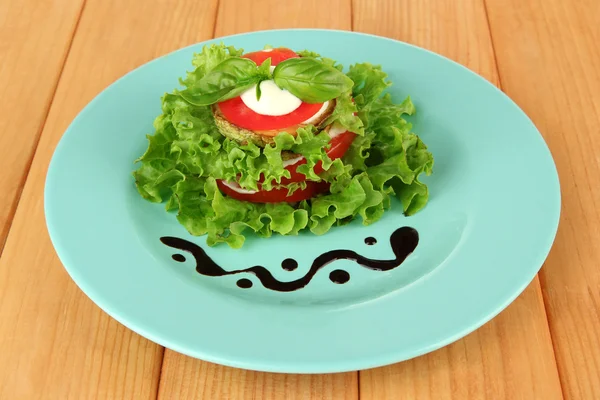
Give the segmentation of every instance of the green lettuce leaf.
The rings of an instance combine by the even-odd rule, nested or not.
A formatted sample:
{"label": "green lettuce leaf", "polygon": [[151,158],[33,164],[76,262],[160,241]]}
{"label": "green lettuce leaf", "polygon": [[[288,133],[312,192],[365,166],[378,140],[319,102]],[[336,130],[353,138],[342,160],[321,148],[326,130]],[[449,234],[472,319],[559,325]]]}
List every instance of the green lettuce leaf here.
{"label": "green lettuce leaf", "polygon": [[218,44],[213,44],[209,46],[204,46],[200,53],[195,53],[193,56],[192,65],[196,68],[192,71],[187,73],[186,79],[181,81],[182,85],[189,87],[194,85],[216,66],[227,59],[233,57],[237,57],[243,55],[243,49],[237,49],[232,46],[226,46],[222,43]]}
{"label": "green lettuce leaf", "polygon": [[[283,167],[283,152],[289,152],[304,156],[307,161],[298,171],[306,175],[308,180],[321,181],[320,177],[314,173],[314,166],[320,161],[326,170],[331,163],[325,152],[330,138],[324,130],[317,133],[315,126],[307,126],[300,129],[295,137],[286,132],[277,136],[274,143],[267,146],[263,149],[252,143],[242,144],[229,139],[220,134],[214,122],[210,108],[193,106],[175,94],[166,94],[162,100],[163,114],[155,120],[155,134],[148,137],[148,147],[144,155],[137,160],[142,164],[134,173],[138,190],[143,197],[151,201],[160,202],[169,196],[177,176],[188,175],[203,177],[212,177],[229,181],[237,181],[242,188],[250,190],[258,190],[258,185],[262,178],[264,190],[269,190],[281,182],[282,177],[289,178],[291,173]],[[170,180],[162,175],[169,172]],[[179,171],[178,175],[171,170]]]}
{"label": "green lettuce leaf", "polygon": [[360,135],[364,135],[364,121],[359,117],[357,105],[352,100],[351,92],[345,92],[336,99],[336,107],[332,113],[322,124],[323,127],[335,123],[340,124],[349,131]]}
{"label": "green lettuce leaf", "polygon": [[353,216],[366,200],[366,194],[361,185],[357,177],[354,177],[347,186],[342,189],[339,193],[333,193],[313,199],[311,202],[311,218],[310,230],[317,235],[321,235],[328,231],[335,222],[344,218]]}
{"label": "green lettuce leaf", "polygon": [[343,65],[342,65],[338,63],[334,60],[330,58],[324,57],[317,53],[309,50],[302,50],[297,52],[301,57],[313,58],[318,60],[322,62],[326,65],[331,66],[341,71],[343,70]]}
{"label": "green lettuce leaf", "polygon": [[386,80],[388,74],[381,70],[381,66],[375,66],[369,63],[354,64],[350,67],[347,75],[353,80],[354,86],[352,90],[352,94],[358,107],[362,108],[376,100],[391,83]]}
{"label": "green lettuce leaf", "polygon": [[365,171],[367,167],[366,165],[366,161],[370,156],[370,151],[372,143],[377,134],[373,131],[369,131],[363,136],[357,136],[353,141],[349,148],[342,158],[345,163],[351,165],[355,171]]}
{"label": "green lettuce leaf", "polygon": [[251,231],[261,237],[269,237],[274,233],[285,235],[295,235],[308,225],[308,212],[303,209],[297,209],[288,203],[266,204],[257,204],[238,201],[222,195],[218,189],[214,178],[205,179],[189,177],[176,185],[175,195],[179,209],[177,217],[180,223],[193,235],[207,235],[207,243],[211,246],[221,243],[226,243],[233,248],[240,248],[245,240],[244,231]]}

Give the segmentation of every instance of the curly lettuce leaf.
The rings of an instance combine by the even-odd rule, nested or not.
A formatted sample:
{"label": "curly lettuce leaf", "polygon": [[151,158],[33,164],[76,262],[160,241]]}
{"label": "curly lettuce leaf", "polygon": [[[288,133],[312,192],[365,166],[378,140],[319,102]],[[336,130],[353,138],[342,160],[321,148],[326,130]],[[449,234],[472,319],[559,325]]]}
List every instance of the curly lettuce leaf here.
{"label": "curly lettuce leaf", "polygon": [[355,64],[350,67],[347,75],[353,80],[354,84],[352,91],[352,94],[358,107],[363,108],[378,98],[387,87],[392,84],[386,80],[388,74],[381,70],[381,66],[375,66],[369,63],[362,63],[360,64]]}
{"label": "curly lettuce leaf", "polygon": [[351,165],[355,171],[365,171],[367,167],[366,165],[366,161],[370,156],[370,151],[372,143],[376,135],[375,131],[369,131],[363,136],[357,136],[353,141],[349,148],[342,158],[345,163]]}
{"label": "curly lettuce leaf", "polygon": [[349,131],[361,136],[364,135],[364,121],[359,117],[357,105],[353,102],[351,92],[345,92],[336,99],[336,107],[330,116],[322,122],[321,126],[327,126],[333,123],[337,123],[341,125]]}
{"label": "curly lettuce leaf", "polygon": [[211,246],[221,243],[226,243],[233,248],[240,248],[245,240],[244,231],[251,231],[261,237],[269,237],[274,233],[285,235],[295,235],[308,225],[308,212],[303,209],[297,209],[288,203],[266,204],[258,204],[239,201],[222,195],[216,184],[216,180],[212,177],[207,179],[188,177],[176,185],[174,196],[177,200],[179,211],[177,217],[180,223],[193,235],[207,235],[207,244]]}
{"label": "curly lettuce leaf", "polygon": [[[412,215],[424,207],[428,199],[429,193],[427,187],[417,179],[423,173],[430,175],[433,169],[433,156],[419,137],[411,131],[412,125],[403,119],[403,115],[412,115],[416,110],[409,96],[400,104],[394,103],[390,94],[386,94],[380,97],[375,98],[365,105],[366,113],[364,117],[367,133],[365,137],[371,139],[370,148],[360,141],[355,140],[345,157],[345,161],[351,164],[357,169],[366,171],[375,189],[383,194],[382,204],[386,207],[390,203],[388,195],[393,194],[402,202],[404,215]],[[379,91],[383,85],[370,85],[371,90]],[[363,90],[369,86],[364,84]],[[372,98],[366,95],[365,99]]]}
{"label": "curly lettuce leaf", "polygon": [[330,58],[324,57],[323,57],[319,54],[315,52],[307,50],[302,50],[297,52],[300,56],[300,57],[313,58],[318,60],[322,62],[326,65],[331,66],[341,71],[343,70],[343,65],[340,64],[336,61]]}
{"label": "curly lettuce leaf", "polygon": [[194,85],[216,66],[227,59],[233,57],[237,57],[243,55],[243,49],[237,49],[232,46],[226,46],[222,43],[218,44],[213,44],[209,46],[204,46],[201,52],[193,54],[192,65],[196,68],[192,71],[187,73],[186,79],[180,81],[185,86],[189,87]]}
{"label": "curly lettuce leaf", "polygon": [[143,198],[155,202],[161,202],[166,197],[170,196],[170,189],[173,185],[169,179],[165,179],[175,169],[175,162],[170,154],[171,144],[176,136],[176,132],[170,123],[170,119],[162,115],[155,119],[154,125],[156,130],[155,135],[147,135],[149,144],[147,149],[143,155],[136,160],[136,162],[142,162],[140,168],[133,173],[137,189]]}
{"label": "curly lettuce leaf", "polygon": [[320,162],[326,170],[330,167],[331,162],[326,153],[329,137],[325,131],[317,132],[315,126],[307,126],[300,129],[295,137],[286,132],[277,136],[274,143],[267,146],[263,149],[252,143],[241,144],[227,138],[220,134],[215,124],[210,107],[196,107],[186,102],[175,94],[166,94],[162,100],[163,114],[157,118],[154,125],[156,133],[148,136],[148,147],[144,155],[137,160],[142,164],[134,173],[137,189],[143,197],[154,202],[160,202],[169,197],[174,185],[184,176],[212,177],[229,181],[236,181],[243,189],[258,190],[258,185],[261,180],[264,189],[269,190],[280,183],[282,178],[290,178],[290,173],[283,165],[283,152],[289,152],[304,156],[308,162],[299,168],[299,172],[307,175],[307,180],[320,181],[321,179],[314,171],[315,165]]}

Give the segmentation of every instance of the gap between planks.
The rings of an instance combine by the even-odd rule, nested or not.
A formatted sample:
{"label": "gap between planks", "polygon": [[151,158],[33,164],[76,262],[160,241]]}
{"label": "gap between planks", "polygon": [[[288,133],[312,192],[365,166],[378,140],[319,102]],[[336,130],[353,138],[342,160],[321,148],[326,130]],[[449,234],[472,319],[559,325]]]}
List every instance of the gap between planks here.
{"label": "gap between planks", "polygon": [[29,176],[29,172],[35,156],[40,139],[42,133],[48,117],[52,103],[56,94],[57,89],[64,70],[65,65],[70,53],[74,38],[78,28],[85,6],[86,0],[82,0],[82,3],[79,9],[74,26],[71,32],[66,51],[60,63],[59,71],[57,77],[53,86],[50,90],[50,96],[45,106],[40,119],[41,122],[33,137],[34,144],[29,154],[17,188],[14,197],[9,205],[9,210],[5,221],[0,229],[0,259],[2,255],[14,218],[16,211],[22,195],[24,186]]}

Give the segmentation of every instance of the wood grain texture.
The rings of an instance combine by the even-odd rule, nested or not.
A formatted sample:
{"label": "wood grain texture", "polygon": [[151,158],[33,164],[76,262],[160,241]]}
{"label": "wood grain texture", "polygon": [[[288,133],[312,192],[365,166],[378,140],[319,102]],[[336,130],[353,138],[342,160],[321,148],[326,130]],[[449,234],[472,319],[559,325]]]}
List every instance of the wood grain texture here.
{"label": "wood grain texture", "polygon": [[[341,1],[254,1],[221,0],[217,17],[217,0],[170,2],[162,0],[88,0],[51,107],[51,102],[83,1],[0,1],[0,119],[11,131],[0,134],[0,168],[11,173],[0,175],[0,253],[41,127],[43,131],[0,263],[0,399],[154,399],[157,395],[162,399],[358,399],[469,399],[562,399],[557,363],[565,399],[600,399],[600,214],[596,205],[600,200],[600,47],[600,2],[591,0],[576,3],[560,0],[467,0],[451,1],[371,0]],[[70,280],[56,257],[44,227],[43,191],[46,169],[56,143],[76,113],[103,88],[129,70],[163,53],[210,37],[215,27],[217,36],[267,28],[314,27],[350,29],[352,21],[356,30],[392,37],[429,48],[465,65],[502,87],[532,118],[549,144],[558,167],[563,195],[563,214],[555,246],[538,279],[504,312],[468,337],[428,355],[395,365],[361,372],[359,389],[356,373],[315,376],[266,374],[216,366],[172,352],[163,349],[126,329],[98,309]],[[486,17],[486,5],[499,68],[497,73]],[[550,326],[548,330],[542,295],[547,307]],[[551,331],[557,360],[552,353]]]}
{"label": "wood grain texture", "polygon": [[[562,396],[538,278],[537,277],[521,296],[495,319],[456,343],[424,356],[396,365],[360,372],[361,399],[510,399],[560,399]],[[465,65],[495,84],[499,84],[492,45],[488,28],[484,4],[479,0],[443,1],[386,1],[356,0],[354,4],[354,30],[391,37],[430,49]]]}
{"label": "wood grain texture", "polygon": [[25,185],[0,263],[0,399],[154,399],[156,395],[163,349],[126,329],[102,312],[75,286],[56,257],[45,227],[43,208],[43,189],[48,163],[59,138],[82,107],[110,83],[133,68],[161,54],[207,38],[212,34],[217,2],[191,0],[174,3],[158,0],[130,1],[114,0],[88,0],[85,7]]}
{"label": "wood grain texture", "polygon": [[448,346],[434,352],[403,363],[377,369],[360,372],[361,400],[412,399],[451,399],[455,400],[470,399],[563,399],[554,360],[548,330],[540,328],[546,324],[545,315],[540,311],[543,307],[539,284],[535,282],[506,310],[492,321],[466,337]]}
{"label": "wood grain texture", "polygon": [[35,147],[62,69],[81,10],[84,0],[61,0],[40,2],[36,0],[24,0],[20,1],[0,0],[0,118],[3,128],[0,138],[0,198],[0,255],[2,250]]}
{"label": "wood grain texture", "polygon": [[302,0],[290,0],[284,1],[268,0],[241,1],[237,0],[221,0],[220,4],[215,33],[216,37],[257,30],[291,28],[308,28],[351,29],[351,0]]}
{"label": "wood grain texture", "polygon": [[489,0],[487,6],[504,90],[517,102],[532,119],[545,138],[556,162],[561,184],[563,206],[559,229],[554,247],[541,274],[541,279],[557,360],[565,397],[569,399],[600,399],[600,244],[600,113],[600,2],[592,0],[573,3],[557,0],[503,1]]}
{"label": "wood grain texture", "polygon": [[159,399],[202,399],[243,400],[315,399],[332,400],[353,400],[358,398],[358,387],[355,373],[316,375],[274,374],[257,372],[231,368],[204,362],[166,350],[163,365],[159,395]]}
{"label": "wood grain texture", "polygon": [[[159,390],[159,399],[179,399],[183,400],[200,399],[221,399],[225,400],[250,399],[291,399],[353,400],[358,398],[358,385],[356,373],[328,375],[285,375],[253,372],[225,367],[190,358],[166,349]],[[268,1],[243,2],[234,0],[221,0],[217,19],[216,36],[228,35],[247,31],[279,28],[320,27],[350,29],[351,25],[350,1],[335,0],[330,2],[297,0],[283,2],[274,0]]]}

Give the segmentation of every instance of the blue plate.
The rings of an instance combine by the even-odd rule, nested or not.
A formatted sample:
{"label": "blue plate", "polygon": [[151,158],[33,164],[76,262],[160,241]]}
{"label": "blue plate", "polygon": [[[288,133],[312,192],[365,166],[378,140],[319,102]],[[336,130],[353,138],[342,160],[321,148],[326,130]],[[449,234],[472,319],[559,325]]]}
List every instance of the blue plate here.
{"label": "blue plate", "polygon": [[[409,120],[435,157],[434,173],[426,179],[431,195],[428,205],[414,216],[404,218],[397,203],[374,225],[364,227],[359,221],[333,229],[324,236],[305,234],[295,237],[250,238],[241,250],[233,250],[225,245],[209,248],[204,237],[192,237],[161,204],[148,203],[137,194],[131,174],[134,160],[144,152],[154,118],[160,114],[160,96],[178,87],[178,78],[191,68],[192,54],[213,41],[198,44],[161,57],[127,74],[98,95],[75,119],[59,143],[49,168],[45,192],[45,209],[48,228],[57,253],[72,278],[95,303],[121,323],[149,339],[175,351],[212,362],[254,370],[302,373],[321,373],[363,369],[401,361],[435,350],[468,334],[496,315],[520,294],[538,272],[554,240],[560,214],[560,190],[555,166],[544,140],[526,115],[501,91],[473,72],[443,57],[411,45],[375,36],[330,30],[283,30],[258,32],[217,39],[248,51],[260,50],[266,44],[313,50],[347,65],[357,62],[380,63],[394,84],[390,90],[397,100],[411,95],[418,113]],[[196,273],[194,258],[162,243],[160,237],[176,237],[191,241],[227,270],[263,265],[280,281],[292,281],[305,275],[316,256],[333,249],[350,249],[363,256],[378,259],[394,259],[389,237],[404,225],[419,231],[419,245],[400,267],[387,271],[372,271],[346,259],[324,266],[304,289],[284,293],[265,289],[251,273],[244,276],[255,285],[245,289],[236,286],[240,275],[209,277]],[[333,284],[329,276],[334,269],[344,270],[352,277],[346,284]],[[283,259],[295,258],[299,268],[289,272],[281,267]],[[378,243],[368,246],[364,240],[373,236]],[[343,50],[352,42],[353,52]]]}

